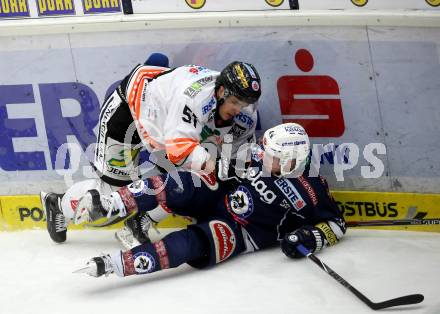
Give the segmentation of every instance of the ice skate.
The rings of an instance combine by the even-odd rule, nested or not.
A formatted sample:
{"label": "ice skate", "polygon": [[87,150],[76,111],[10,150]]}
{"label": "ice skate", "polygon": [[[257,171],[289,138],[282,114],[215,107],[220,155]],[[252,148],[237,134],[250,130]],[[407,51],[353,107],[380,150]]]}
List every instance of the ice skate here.
{"label": "ice skate", "polygon": [[120,276],[123,275],[121,271],[113,260],[109,254],[102,254],[101,256],[95,257],[87,262],[86,266],[73,272],[74,273],[85,273],[91,276],[96,277],[100,277],[103,275],[108,276],[113,273],[115,273]]}
{"label": "ice skate", "polygon": [[124,223],[125,227],[120,230],[118,230],[115,234],[116,239],[121,243],[124,248],[128,250],[136,246],[140,245],[144,243],[151,242],[148,233],[149,229],[155,224],[146,212],[145,213],[139,214],[139,213],[133,216],[128,218]]}
{"label": "ice skate", "polygon": [[62,195],[54,193],[49,193],[41,192],[40,195],[42,206],[46,214],[47,228],[49,234],[51,238],[54,242],[61,243],[65,242],[66,240],[67,224],[64,216],[61,210],[61,199]]}

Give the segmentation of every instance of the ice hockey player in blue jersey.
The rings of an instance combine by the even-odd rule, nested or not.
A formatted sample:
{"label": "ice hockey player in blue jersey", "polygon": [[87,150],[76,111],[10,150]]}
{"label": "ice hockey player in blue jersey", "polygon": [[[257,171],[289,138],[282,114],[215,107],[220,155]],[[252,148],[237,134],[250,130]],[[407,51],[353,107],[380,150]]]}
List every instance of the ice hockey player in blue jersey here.
{"label": "ice hockey player in blue jersey", "polygon": [[181,187],[167,174],[136,182],[113,193],[110,198],[100,195],[95,191],[90,191],[80,202],[81,211],[78,218],[92,220],[103,215],[116,215],[125,216],[137,212],[145,212],[150,222],[160,220],[171,212],[180,215],[193,217],[198,221],[182,230],[170,233],[159,241],[153,242],[148,241],[130,249],[92,258],[81,271],[96,277],[113,273],[121,277],[136,274],[144,274],[178,266],[184,263],[199,268],[217,264],[240,254],[259,250],[281,244],[282,251],[291,258],[298,258],[302,256],[296,249],[298,244],[302,244],[312,252],[316,252],[327,246],[335,245],[344,234],[346,229],[342,215],[329,192],[326,180],[320,176],[313,177],[309,176],[308,162],[310,150],[309,138],[302,126],[292,123],[277,125],[266,131],[260,146],[253,150],[252,163],[242,175],[239,184],[235,189],[226,193],[216,182],[190,172],[179,172]]}

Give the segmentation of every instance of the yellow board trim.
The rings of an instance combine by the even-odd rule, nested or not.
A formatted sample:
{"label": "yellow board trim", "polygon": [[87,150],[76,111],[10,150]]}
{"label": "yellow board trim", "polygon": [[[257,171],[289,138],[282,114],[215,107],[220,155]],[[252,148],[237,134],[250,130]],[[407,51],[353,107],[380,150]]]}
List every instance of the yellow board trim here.
{"label": "yellow board trim", "polygon": [[[440,218],[440,194],[406,193],[384,192],[369,192],[347,191],[333,191],[332,194],[337,202],[339,207],[343,212],[346,221],[392,220],[412,218],[417,214],[427,213],[423,218]],[[421,231],[440,232],[440,225],[424,225],[420,226],[404,226],[382,227],[374,227],[375,229]],[[368,227],[370,229],[374,228]]]}
{"label": "yellow board trim", "polygon": [[[0,231],[13,231],[35,229],[46,229],[45,213],[43,211],[39,195],[20,195],[18,196],[0,196]],[[190,223],[188,219],[181,217],[175,217],[171,216],[158,224],[158,228],[180,228],[184,227]],[[68,228],[71,230],[89,229],[94,227],[87,227],[83,225],[75,225],[71,224]],[[119,222],[119,223],[99,229],[117,229],[123,227],[123,222]]]}
{"label": "yellow board trim", "polygon": [[[332,191],[332,194],[337,202],[339,207],[343,211],[346,221],[353,221],[383,220],[413,218],[415,214],[426,213],[425,218],[440,218],[440,194],[405,193],[383,192],[339,191]],[[18,196],[0,196],[0,231],[10,231],[34,229],[46,229],[45,215],[38,195],[20,195]],[[440,232],[440,225],[423,225],[420,226],[367,227],[371,229],[406,230],[420,231]],[[163,221],[157,226],[160,228],[182,228],[189,224],[189,220],[182,217],[169,217]],[[120,223],[102,229],[116,229],[122,227],[122,223]],[[84,229],[84,226],[69,225],[69,229]]]}

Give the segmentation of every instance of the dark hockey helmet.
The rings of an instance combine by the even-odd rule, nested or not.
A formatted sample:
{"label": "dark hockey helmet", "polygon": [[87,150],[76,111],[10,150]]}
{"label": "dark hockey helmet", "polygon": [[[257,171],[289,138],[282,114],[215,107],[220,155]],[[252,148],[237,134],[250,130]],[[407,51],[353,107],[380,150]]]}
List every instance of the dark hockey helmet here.
{"label": "dark hockey helmet", "polygon": [[222,85],[225,89],[225,93],[224,97],[233,96],[246,103],[251,104],[255,104],[261,95],[261,79],[255,67],[251,64],[238,61],[234,61],[225,67],[217,78],[216,81],[216,90]]}

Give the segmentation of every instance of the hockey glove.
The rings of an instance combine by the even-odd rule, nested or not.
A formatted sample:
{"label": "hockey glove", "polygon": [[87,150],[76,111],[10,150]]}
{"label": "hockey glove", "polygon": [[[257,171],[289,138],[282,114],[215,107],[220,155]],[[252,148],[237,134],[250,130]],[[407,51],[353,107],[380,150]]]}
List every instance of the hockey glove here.
{"label": "hockey glove", "polygon": [[281,249],[285,255],[291,258],[300,258],[304,256],[297,250],[297,245],[301,244],[307,248],[311,253],[318,251],[322,248],[323,244],[323,236],[322,232],[318,228],[311,226],[303,226],[293,232],[286,234],[284,238],[281,243]]}
{"label": "hockey glove", "polygon": [[237,169],[235,165],[236,161],[233,161],[223,156],[217,160],[217,178],[227,190],[235,190],[240,184],[242,180],[239,176],[241,173],[242,175],[245,173],[245,169]]}

